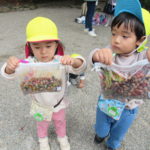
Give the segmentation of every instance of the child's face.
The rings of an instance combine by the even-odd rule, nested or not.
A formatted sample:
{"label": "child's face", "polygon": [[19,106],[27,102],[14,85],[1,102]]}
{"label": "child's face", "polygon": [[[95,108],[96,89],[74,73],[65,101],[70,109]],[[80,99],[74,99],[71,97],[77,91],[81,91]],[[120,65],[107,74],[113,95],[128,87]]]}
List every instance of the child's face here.
{"label": "child's face", "polygon": [[139,41],[136,40],[136,36],[134,32],[132,31],[131,30],[129,25],[128,28],[125,28],[124,24],[123,23],[119,28],[116,26],[112,28],[112,34],[111,43],[112,49],[115,53],[120,54],[127,54],[131,52],[140,44]]}
{"label": "child's face", "polygon": [[33,54],[38,60],[38,61],[43,62],[48,62],[53,60],[54,58],[55,52],[57,48],[57,44],[58,45],[55,41],[51,42],[53,41],[45,41],[47,42],[30,43],[30,46],[32,50]]}

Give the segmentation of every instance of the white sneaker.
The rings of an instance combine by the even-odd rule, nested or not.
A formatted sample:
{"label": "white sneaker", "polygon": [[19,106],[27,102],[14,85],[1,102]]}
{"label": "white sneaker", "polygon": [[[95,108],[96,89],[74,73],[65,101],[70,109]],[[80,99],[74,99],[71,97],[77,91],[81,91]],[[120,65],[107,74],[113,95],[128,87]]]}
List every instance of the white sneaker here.
{"label": "white sneaker", "polygon": [[89,30],[88,34],[93,37],[96,37],[97,36],[94,30],[90,31]]}
{"label": "white sneaker", "polygon": [[68,88],[71,84],[68,80],[67,83]]}
{"label": "white sneaker", "polygon": [[85,27],[84,32],[89,32],[89,30],[90,29],[86,28]]}
{"label": "white sneaker", "polygon": [[109,25],[109,21],[107,21],[107,23],[103,26],[108,27]]}
{"label": "white sneaker", "polygon": [[63,150],[70,150],[70,145],[68,141],[68,137],[66,136],[62,138],[59,137],[57,138],[60,145],[60,149]]}
{"label": "white sneaker", "polygon": [[39,138],[39,140],[40,150],[50,150],[50,147],[48,141],[48,137],[44,137],[46,138]]}
{"label": "white sneaker", "polygon": [[85,22],[85,16],[80,17],[76,18],[76,22],[78,23],[82,23]]}

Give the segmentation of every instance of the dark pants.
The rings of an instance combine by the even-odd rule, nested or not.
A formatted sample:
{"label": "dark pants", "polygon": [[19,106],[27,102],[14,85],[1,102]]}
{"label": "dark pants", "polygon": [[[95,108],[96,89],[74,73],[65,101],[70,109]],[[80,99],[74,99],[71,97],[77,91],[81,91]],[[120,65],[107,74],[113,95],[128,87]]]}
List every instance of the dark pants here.
{"label": "dark pants", "polygon": [[69,73],[69,79],[72,78],[70,79],[75,79],[79,76],[71,73]]}
{"label": "dark pants", "polygon": [[90,32],[91,30],[92,32],[92,22],[95,10],[96,5],[96,1],[87,1],[87,10],[85,24],[85,28],[88,28]]}
{"label": "dark pants", "polygon": [[69,74],[69,79],[77,79],[78,76],[81,76],[79,77],[84,76],[84,73],[79,74],[81,75],[77,75],[70,73]]}

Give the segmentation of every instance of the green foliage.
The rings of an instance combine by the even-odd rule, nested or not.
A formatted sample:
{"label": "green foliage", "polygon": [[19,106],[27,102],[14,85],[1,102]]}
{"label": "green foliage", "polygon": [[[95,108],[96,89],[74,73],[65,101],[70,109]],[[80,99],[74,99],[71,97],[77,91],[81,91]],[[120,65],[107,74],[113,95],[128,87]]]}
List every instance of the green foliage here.
{"label": "green foliage", "polygon": [[149,10],[150,10],[150,0],[140,0],[143,8],[145,8]]}

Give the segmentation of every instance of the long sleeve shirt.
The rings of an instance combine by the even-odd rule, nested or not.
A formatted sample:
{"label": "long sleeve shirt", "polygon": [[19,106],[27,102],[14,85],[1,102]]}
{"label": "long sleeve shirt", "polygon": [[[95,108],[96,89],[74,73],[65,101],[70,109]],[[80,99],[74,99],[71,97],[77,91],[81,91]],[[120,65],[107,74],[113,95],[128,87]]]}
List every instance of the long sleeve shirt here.
{"label": "long sleeve shirt", "polygon": [[[139,53],[137,52],[135,52],[132,54],[128,56],[124,55],[116,55],[113,57],[113,61],[116,65],[117,64],[121,66],[124,66],[131,65],[139,61],[147,58],[146,54],[146,50],[143,51]],[[126,104],[127,108],[132,109],[142,104],[143,102],[143,100],[137,100],[133,99],[135,100],[126,101],[126,100],[125,98],[123,102],[124,102],[128,103]],[[90,65],[94,67],[94,63],[95,63],[92,58],[93,58],[94,53],[98,50],[99,50],[101,49],[97,48],[95,49],[90,53],[89,57],[89,61]],[[102,94],[101,92],[100,95]]]}

